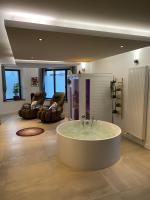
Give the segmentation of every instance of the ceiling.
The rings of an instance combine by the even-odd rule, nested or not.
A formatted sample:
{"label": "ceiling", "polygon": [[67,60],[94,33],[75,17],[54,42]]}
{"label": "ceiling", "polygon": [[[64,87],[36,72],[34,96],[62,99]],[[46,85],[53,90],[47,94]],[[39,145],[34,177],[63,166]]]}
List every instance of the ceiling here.
{"label": "ceiling", "polygon": [[[6,22],[8,37],[4,28],[1,28],[0,33],[0,37],[4,39],[0,43],[0,61],[4,57],[14,57],[18,59],[31,59],[33,57],[38,60],[81,61],[89,61],[114,55],[139,48],[149,46],[150,36],[150,14],[149,10],[150,4],[148,0],[139,1],[101,0],[80,0],[76,1],[72,0],[15,0],[0,0],[0,21],[1,27],[4,26],[3,21],[10,21],[9,26]],[[44,40],[40,43],[36,38],[41,36]],[[123,44],[124,48],[119,47]],[[41,26],[43,24],[46,26]]]}
{"label": "ceiling", "polygon": [[[120,39],[114,38],[110,38],[94,36],[82,35],[77,34],[67,33],[48,31],[44,31],[28,29],[16,28],[11,27],[7,27],[6,29],[14,57],[17,59],[24,59],[31,60],[29,59],[42,60],[49,60],[75,62],[87,62],[106,57],[129,51],[135,49],[137,49],[150,44],[150,42],[145,42],[133,40]],[[43,39],[43,41],[38,41],[39,37]],[[123,49],[120,45],[124,45]]]}
{"label": "ceiling", "polygon": [[102,22],[105,23],[117,24],[119,25],[137,27],[137,26],[149,29],[150,23],[149,18],[150,20],[150,15],[149,8],[150,4],[149,0],[145,0],[141,1],[133,0],[128,0],[124,1],[118,0],[93,0],[95,1],[87,0],[76,0],[78,1],[70,0],[20,0],[1,0],[0,3],[1,7],[7,10],[16,11],[26,12],[31,13],[37,13],[43,15],[51,16],[57,18],[63,18],[67,19],[98,23]]}

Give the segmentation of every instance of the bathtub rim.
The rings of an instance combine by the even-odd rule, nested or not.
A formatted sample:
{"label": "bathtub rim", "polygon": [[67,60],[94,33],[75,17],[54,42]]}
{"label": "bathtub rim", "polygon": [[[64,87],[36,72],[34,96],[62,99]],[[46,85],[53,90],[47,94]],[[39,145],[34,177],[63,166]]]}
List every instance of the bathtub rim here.
{"label": "bathtub rim", "polygon": [[96,139],[92,140],[88,139],[81,139],[69,137],[65,135],[62,134],[59,130],[61,127],[62,126],[65,124],[70,123],[74,123],[74,121],[82,121],[80,120],[69,120],[71,121],[67,121],[62,123],[58,125],[56,129],[57,135],[58,135],[65,138],[72,140],[83,141],[88,142],[101,141],[110,140],[119,136],[121,136],[121,134],[122,132],[120,127],[115,124],[113,124],[113,123],[101,120],[96,120],[107,124],[109,124],[111,127],[112,125],[116,128],[117,132],[117,136],[116,134],[114,137],[111,137],[103,139]]}

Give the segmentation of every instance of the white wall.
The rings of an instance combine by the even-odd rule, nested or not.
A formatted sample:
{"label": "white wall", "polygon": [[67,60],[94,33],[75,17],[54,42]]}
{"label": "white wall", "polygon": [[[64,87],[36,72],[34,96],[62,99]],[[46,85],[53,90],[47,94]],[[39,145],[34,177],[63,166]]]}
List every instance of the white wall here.
{"label": "white wall", "polygon": [[17,112],[22,105],[22,104],[26,102],[30,102],[30,93],[33,92],[39,91],[39,87],[32,87],[31,84],[31,77],[38,76],[38,68],[20,68],[21,72],[21,76],[22,88],[23,95],[24,100],[14,101],[3,102],[3,96],[2,83],[1,66],[0,69],[0,115],[5,114],[13,113]]}
{"label": "white wall", "polygon": [[37,77],[39,76],[38,69],[39,68],[23,68],[22,71],[22,89],[24,97],[26,100],[26,101],[30,102],[30,94],[33,92],[34,93],[39,91],[39,87],[35,87],[31,86],[31,77]]}
{"label": "white wall", "polygon": [[[133,67],[150,66],[150,47],[148,47],[140,49],[139,57],[139,63],[138,65],[134,64],[134,59],[135,53],[138,51],[133,51],[118,55],[99,60],[98,61],[87,64],[86,68],[86,72],[91,73],[113,73],[114,75],[117,79],[121,79],[123,76],[124,82],[124,94],[123,113],[123,119],[120,119],[120,117],[115,117],[115,123],[119,125],[123,130],[126,130],[127,116],[127,99],[128,79],[128,69]],[[146,146],[149,147],[150,147],[150,123],[148,123],[147,124],[147,133]],[[149,87],[149,97],[148,116],[148,122],[150,121],[150,85]],[[78,70],[82,68],[80,66]]]}

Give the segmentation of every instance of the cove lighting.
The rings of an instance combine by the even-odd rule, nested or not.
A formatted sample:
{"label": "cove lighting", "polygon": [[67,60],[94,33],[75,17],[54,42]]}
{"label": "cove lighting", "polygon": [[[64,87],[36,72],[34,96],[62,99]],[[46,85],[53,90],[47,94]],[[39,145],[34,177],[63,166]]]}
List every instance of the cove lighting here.
{"label": "cove lighting", "polygon": [[10,20],[26,22],[40,24],[47,25],[51,25],[61,27],[86,30],[93,31],[101,32],[104,33],[104,32],[111,33],[115,33],[119,34],[137,36],[150,37],[150,29],[142,29],[138,27],[132,28],[134,27],[125,26],[117,24],[107,23],[104,24],[100,22],[100,23],[89,22],[87,21],[82,21],[82,19],[79,21],[64,19],[62,17],[62,19],[54,17],[47,16],[34,14],[30,13],[22,12],[11,12],[7,11],[6,19],[10,19]]}
{"label": "cove lighting", "polygon": [[34,14],[21,12],[8,12],[8,13],[12,20],[19,21],[34,23],[41,24],[47,24],[51,23],[54,19],[53,17],[46,16]]}
{"label": "cove lighting", "polygon": [[76,28],[86,30],[90,30],[103,32],[114,33],[130,35],[135,35],[139,36],[150,37],[150,29],[145,30],[147,29],[134,28],[120,25],[110,24],[107,23],[105,24],[100,23],[98,24],[90,22],[81,21],[65,20],[61,20],[59,24],[61,24],[65,27]]}
{"label": "cove lighting", "polygon": [[81,63],[78,62],[73,62],[61,61],[57,61],[43,60],[29,60],[19,59],[15,59],[15,62],[18,63],[28,63],[43,64],[71,64],[71,65],[75,64],[76,65]]}

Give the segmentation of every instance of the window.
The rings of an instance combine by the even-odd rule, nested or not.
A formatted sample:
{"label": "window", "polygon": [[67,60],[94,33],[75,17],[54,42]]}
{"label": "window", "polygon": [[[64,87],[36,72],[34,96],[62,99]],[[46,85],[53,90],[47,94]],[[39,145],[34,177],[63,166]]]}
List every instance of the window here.
{"label": "window", "polygon": [[54,92],[54,71],[50,71],[46,70],[45,73],[44,80],[45,84],[45,88],[46,98],[51,98],[53,96]]}
{"label": "window", "polygon": [[3,87],[4,101],[9,100],[16,100],[21,99],[21,91],[20,74],[20,70],[12,69],[4,69],[2,73],[3,75]]}
{"label": "window", "polygon": [[55,76],[56,88],[56,92],[64,92],[65,93],[66,86],[66,82],[65,77],[66,79],[65,74],[66,71],[64,70],[58,70],[56,71],[55,72]]}
{"label": "window", "polygon": [[56,92],[64,92],[65,94],[66,100],[67,98],[67,71],[68,71],[67,69],[51,70],[46,69],[44,75],[44,87],[46,95],[47,100],[48,99],[52,98],[53,94]]}

